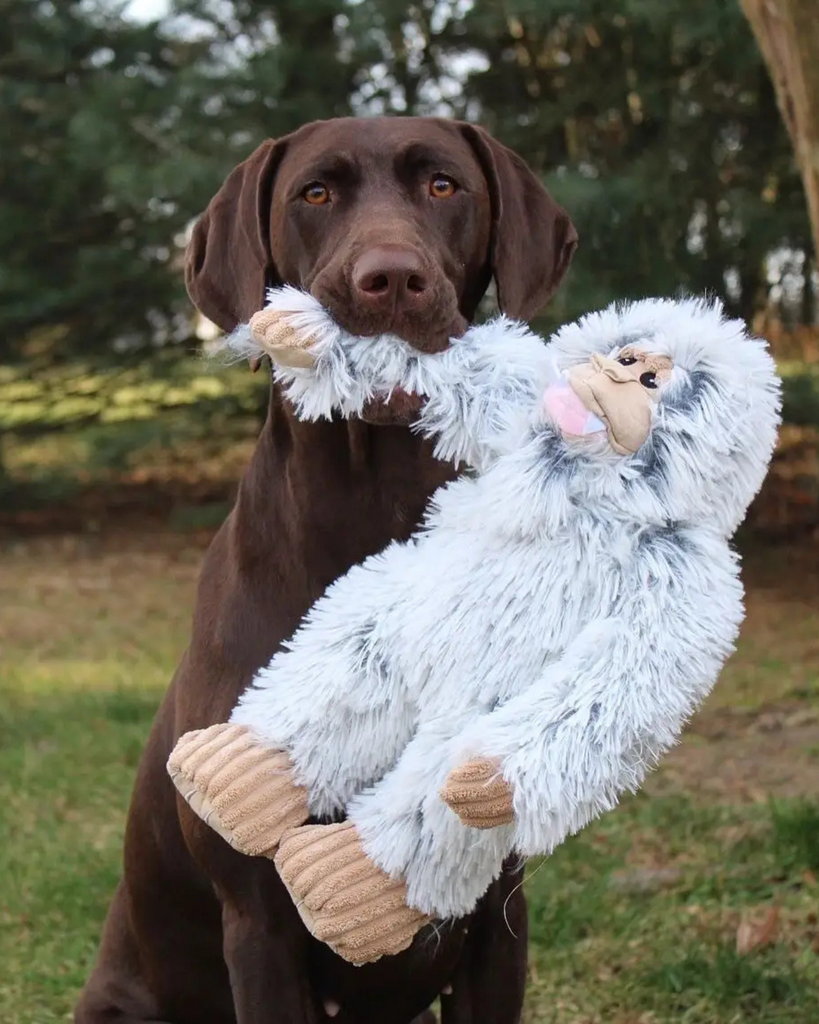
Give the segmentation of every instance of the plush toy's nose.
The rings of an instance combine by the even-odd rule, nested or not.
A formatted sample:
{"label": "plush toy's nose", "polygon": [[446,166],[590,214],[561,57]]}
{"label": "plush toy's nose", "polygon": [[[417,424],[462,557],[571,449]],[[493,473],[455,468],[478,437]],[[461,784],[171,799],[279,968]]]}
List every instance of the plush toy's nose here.
{"label": "plush toy's nose", "polygon": [[632,382],[636,379],[631,368],[623,365],[616,361],[596,354],[592,354],[590,361],[595,370],[604,374],[613,381],[620,383]]}

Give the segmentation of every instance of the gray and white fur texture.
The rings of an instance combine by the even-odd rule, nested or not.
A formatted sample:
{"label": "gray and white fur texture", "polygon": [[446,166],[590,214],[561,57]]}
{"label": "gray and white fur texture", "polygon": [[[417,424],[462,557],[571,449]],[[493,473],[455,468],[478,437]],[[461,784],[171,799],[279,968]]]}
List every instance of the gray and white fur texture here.
{"label": "gray and white fur texture", "polygon": [[[397,337],[357,338],[347,335],[311,297],[291,289],[271,291],[268,304],[295,314],[291,322],[317,338],[313,369],[276,368],[276,378],[302,418],[356,415],[369,397],[400,387],[428,397],[415,429],[434,440],[437,455],[472,469],[434,494],[424,526],[406,543],[395,542],[330,585],[282,651],[255,677],[230,719],[253,729],[269,746],[288,750],[315,816],[346,814],[358,828],[366,852],[382,870],[407,880],[409,904],[437,919],[469,914],[511,854],[544,855],[639,786],[714,684],[744,618],[738,560],[729,543],[765,475],[777,438],[781,388],[767,347],[711,300],[648,300],[612,306],[559,330],[548,345],[521,324],[502,317],[471,329],[442,354],[420,354]],[[596,353],[614,358],[626,344],[672,357],[675,368],[658,397],[647,441],[631,456],[616,455],[602,437],[564,439],[541,402],[550,380]],[[514,793],[515,823],[488,830],[469,829],[438,795],[449,772],[474,756],[498,758]],[[228,342],[237,353],[254,349],[248,328],[240,328]]]}

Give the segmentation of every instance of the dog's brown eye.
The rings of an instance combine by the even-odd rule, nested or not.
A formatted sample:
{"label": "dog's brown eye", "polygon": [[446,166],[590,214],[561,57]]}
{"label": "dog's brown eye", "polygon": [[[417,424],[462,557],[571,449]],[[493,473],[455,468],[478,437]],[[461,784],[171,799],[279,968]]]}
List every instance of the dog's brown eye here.
{"label": "dog's brown eye", "polygon": [[637,360],[634,356],[620,356],[617,360],[621,365],[628,366],[635,364]]}
{"label": "dog's brown eye", "polygon": [[656,389],[658,386],[655,373],[651,371],[642,373],[639,379],[640,383],[646,388],[651,389]]}
{"label": "dog's brown eye", "polygon": [[320,183],[316,182],[307,186],[302,194],[305,201],[313,205],[322,205],[329,201],[329,192],[327,188]]}
{"label": "dog's brown eye", "polygon": [[449,198],[455,194],[457,187],[454,181],[450,178],[444,175],[437,175],[430,180],[429,191],[433,197],[441,199]]}

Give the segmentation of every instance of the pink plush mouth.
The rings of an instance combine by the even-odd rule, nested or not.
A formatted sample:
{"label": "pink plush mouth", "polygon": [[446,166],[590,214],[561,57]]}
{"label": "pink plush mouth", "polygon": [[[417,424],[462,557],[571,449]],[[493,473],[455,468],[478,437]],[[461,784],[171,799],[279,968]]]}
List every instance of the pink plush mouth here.
{"label": "pink plush mouth", "polygon": [[547,387],[543,396],[543,408],[563,434],[575,436],[583,436],[604,431],[606,426],[595,414],[588,410],[567,381],[561,381]]}

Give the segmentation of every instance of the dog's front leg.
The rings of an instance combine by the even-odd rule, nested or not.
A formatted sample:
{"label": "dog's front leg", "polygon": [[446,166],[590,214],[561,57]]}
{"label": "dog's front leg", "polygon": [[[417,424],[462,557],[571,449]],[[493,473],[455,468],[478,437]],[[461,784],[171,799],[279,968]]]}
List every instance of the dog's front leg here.
{"label": "dog's front leg", "polygon": [[179,795],[177,802],[184,839],[197,864],[210,883],[221,905],[223,957],[228,970],[235,1015],[235,1024],[316,1024],[318,999],[309,987],[308,946],[311,941],[271,859],[247,856],[236,851],[194,814]]}
{"label": "dog's front leg", "polygon": [[222,894],[223,955],[228,968],[237,1024],[313,1024],[317,1019],[314,999],[309,989],[306,961],[308,937],[302,926],[295,909],[270,862],[247,858],[244,865],[241,889]]}
{"label": "dog's front leg", "polygon": [[519,1024],[522,1015],[527,974],[528,924],[526,902],[522,887],[523,870],[516,857],[506,863],[500,877],[485,894],[471,919],[466,943],[453,977],[441,996],[441,1024]]}

